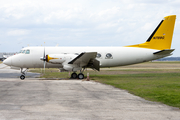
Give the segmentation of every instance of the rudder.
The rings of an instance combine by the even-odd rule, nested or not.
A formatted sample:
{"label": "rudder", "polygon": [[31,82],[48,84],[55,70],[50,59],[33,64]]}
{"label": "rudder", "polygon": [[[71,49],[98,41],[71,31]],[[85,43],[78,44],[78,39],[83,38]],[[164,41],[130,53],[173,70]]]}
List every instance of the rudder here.
{"label": "rudder", "polygon": [[160,50],[169,49],[171,48],[171,44],[173,35],[174,27],[176,16],[177,15],[170,15],[172,16],[168,16],[164,17],[164,18],[159,24],[150,36],[145,43],[135,45],[125,46],[128,47],[137,47],[144,48],[155,49]]}

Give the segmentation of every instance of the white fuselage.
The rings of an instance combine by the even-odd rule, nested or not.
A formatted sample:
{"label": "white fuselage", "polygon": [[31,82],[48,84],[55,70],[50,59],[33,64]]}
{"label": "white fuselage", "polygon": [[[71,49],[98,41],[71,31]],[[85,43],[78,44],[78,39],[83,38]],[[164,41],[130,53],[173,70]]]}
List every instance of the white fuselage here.
{"label": "white fuselage", "polygon": [[[45,54],[80,54],[83,52],[96,52],[100,54],[102,56],[98,58],[96,58],[99,62],[100,60],[100,67],[111,67],[129,65],[149,61],[167,56],[168,55],[155,55],[152,53],[159,51],[159,50],[143,48],[131,47],[27,47],[22,49],[23,50],[30,50],[30,54],[20,53],[10,57],[6,62],[10,63],[9,65],[14,67],[25,68],[43,68],[43,61],[39,59],[42,57],[45,49]],[[62,68],[62,64],[55,64],[46,62],[46,68]],[[108,54],[109,52],[112,56],[108,58],[106,55]]]}

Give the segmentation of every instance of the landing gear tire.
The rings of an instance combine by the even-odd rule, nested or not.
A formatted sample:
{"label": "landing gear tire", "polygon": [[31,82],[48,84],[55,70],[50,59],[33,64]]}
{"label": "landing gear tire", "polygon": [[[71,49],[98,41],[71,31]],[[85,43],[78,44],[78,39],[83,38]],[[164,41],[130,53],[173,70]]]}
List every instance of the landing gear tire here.
{"label": "landing gear tire", "polygon": [[78,75],[78,79],[84,79],[84,74],[80,73]]}
{"label": "landing gear tire", "polygon": [[76,73],[72,73],[71,76],[72,79],[76,79],[78,77]]}
{"label": "landing gear tire", "polygon": [[25,78],[25,75],[21,75],[20,78],[22,80],[26,79]]}
{"label": "landing gear tire", "polygon": [[25,74],[27,73],[28,69],[27,67],[23,72],[23,68],[21,68],[21,73],[22,73],[20,77],[21,80],[24,80],[25,78]]}

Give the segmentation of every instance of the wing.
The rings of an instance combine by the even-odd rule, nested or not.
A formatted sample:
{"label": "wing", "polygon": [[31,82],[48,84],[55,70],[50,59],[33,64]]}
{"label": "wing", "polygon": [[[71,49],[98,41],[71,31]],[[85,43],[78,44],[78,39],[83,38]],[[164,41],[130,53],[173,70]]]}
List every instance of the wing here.
{"label": "wing", "polygon": [[76,64],[82,67],[89,67],[95,69],[99,71],[99,61],[95,59],[97,54],[97,52],[84,52],[82,53],[68,63],[69,64]]}

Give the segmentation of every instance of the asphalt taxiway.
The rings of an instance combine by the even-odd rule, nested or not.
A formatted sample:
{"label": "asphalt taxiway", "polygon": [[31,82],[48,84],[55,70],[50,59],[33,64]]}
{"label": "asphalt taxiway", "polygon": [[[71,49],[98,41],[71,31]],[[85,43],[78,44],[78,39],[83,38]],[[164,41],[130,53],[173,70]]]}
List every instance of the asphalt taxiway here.
{"label": "asphalt taxiway", "polygon": [[[19,78],[21,74],[20,70],[18,70],[10,69],[10,67],[3,64],[0,64],[0,78]],[[38,73],[34,73],[28,72],[26,75],[27,78],[36,78],[40,76],[40,74]]]}
{"label": "asphalt taxiway", "polygon": [[[26,78],[25,80],[21,80],[18,78],[2,77],[4,78],[0,78],[0,120],[52,120],[103,120],[180,120],[180,110],[177,108],[171,107],[160,103],[152,102],[143,99],[137,96],[128,93],[127,91],[118,89],[108,85],[106,85],[92,81],[72,80],[41,80],[37,78]],[[0,72],[4,70],[0,67],[1,71]],[[10,71],[13,73],[13,70]],[[8,69],[7,67],[4,69]]]}

